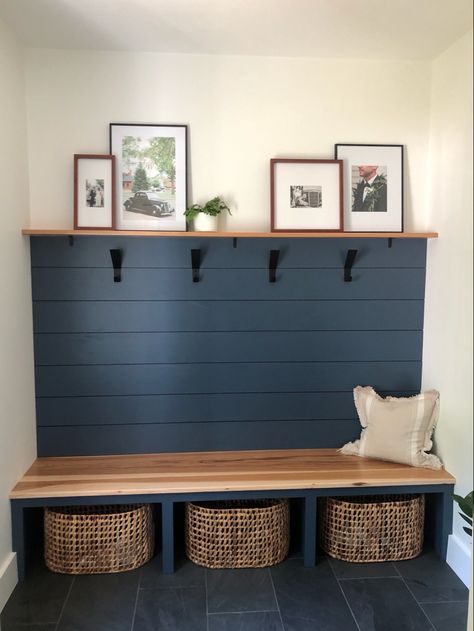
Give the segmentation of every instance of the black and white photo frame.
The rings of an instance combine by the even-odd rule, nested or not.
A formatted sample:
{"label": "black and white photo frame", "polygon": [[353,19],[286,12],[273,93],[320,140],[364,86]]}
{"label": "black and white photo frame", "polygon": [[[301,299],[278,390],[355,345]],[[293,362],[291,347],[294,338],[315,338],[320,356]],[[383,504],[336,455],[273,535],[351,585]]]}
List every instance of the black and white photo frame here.
{"label": "black and white photo frame", "polygon": [[74,229],[115,229],[115,159],[113,155],[105,154],[98,155],[84,154],[74,154]]}
{"label": "black and white photo frame", "polygon": [[311,159],[278,158],[270,160],[271,198],[271,232],[338,232],[343,230],[343,186],[342,161],[329,159]]}
{"label": "black and white photo frame", "polygon": [[335,158],[342,160],[344,164],[344,224],[346,232],[403,232],[403,145],[347,144],[335,144]]}

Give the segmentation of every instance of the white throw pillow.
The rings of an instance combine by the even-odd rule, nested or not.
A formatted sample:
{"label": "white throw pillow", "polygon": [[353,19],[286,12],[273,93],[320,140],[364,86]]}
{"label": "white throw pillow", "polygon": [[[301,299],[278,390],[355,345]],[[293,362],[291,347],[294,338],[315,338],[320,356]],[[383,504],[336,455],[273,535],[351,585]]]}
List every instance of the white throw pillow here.
{"label": "white throw pillow", "polygon": [[344,454],[350,454],[392,461],[414,466],[438,469],[443,467],[441,461],[434,455],[425,453],[433,447],[431,437],[439,416],[439,392],[434,389],[409,398],[381,397],[370,387],[357,386],[354,390],[354,401],[363,430],[360,439],[346,444],[340,451]]}

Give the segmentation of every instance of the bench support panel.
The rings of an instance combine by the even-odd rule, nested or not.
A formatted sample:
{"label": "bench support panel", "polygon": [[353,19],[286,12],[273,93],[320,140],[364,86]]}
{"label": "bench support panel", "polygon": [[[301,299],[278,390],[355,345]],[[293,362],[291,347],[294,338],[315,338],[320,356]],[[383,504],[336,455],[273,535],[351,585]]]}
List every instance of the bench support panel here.
{"label": "bench support panel", "polygon": [[304,567],[313,567],[316,562],[316,537],[317,515],[317,497],[314,495],[309,495],[304,499],[303,510],[303,545]]}
{"label": "bench support panel", "polygon": [[25,524],[24,508],[22,504],[12,500],[11,505],[12,535],[12,547],[14,552],[16,552],[18,577],[19,581],[24,581],[26,569],[25,548],[26,544],[25,539]]}
{"label": "bench support panel", "polygon": [[174,503],[171,501],[164,501],[162,505],[162,570],[164,574],[172,574],[174,571]]}
{"label": "bench support panel", "polygon": [[174,518],[174,504],[189,501],[206,501],[228,499],[296,498],[303,499],[303,544],[304,566],[313,567],[316,561],[317,497],[392,494],[424,493],[428,495],[431,508],[430,523],[426,526],[432,526],[431,534],[435,550],[442,559],[446,560],[448,538],[452,531],[453,503],[452,495],[454,490],[454,485],[421,485],[413,486],[364,488],[355,487],[349,488],[264,491],[213,492],[160,495],[155,494],[110,496],[16,499],[11,501],[12,529],[12,545],[17,557],[19,580],[24,580],[26,569],[25,546],[25,512],[27,508],[70,505],[89,505],[137,503],[161,504],[162,530],[162,571],[166,574],[174,573],[174,535],[175,531]]}

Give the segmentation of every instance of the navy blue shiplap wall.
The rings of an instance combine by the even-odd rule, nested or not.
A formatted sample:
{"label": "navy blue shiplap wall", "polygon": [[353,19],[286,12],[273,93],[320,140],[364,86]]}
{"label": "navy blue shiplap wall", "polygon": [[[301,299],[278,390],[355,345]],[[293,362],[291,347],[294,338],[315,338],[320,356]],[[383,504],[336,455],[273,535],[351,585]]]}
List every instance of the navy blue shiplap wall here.
{"label": "navy blue shiplap wall", "polygon": [[[359,435],[360,428],[352,397],[353,386],[370,384],[383,394],[412,394],[420,389],[426,248],[426,239],[394,239],[390,249],[386,239],[296,239],[280,238],[239,239],[234,249],[232,239],[186,238],[80,237],[71,245],[66,237],[31,237],[37,408],[38,452],[40,456],[241,449],[337,447]],[[122,283],[114,283],[109,250],[117,247],[123,251]],[[358,249],[351,284],[343,281],[344,258],[349,248]],[[201,248],[202,260],[199,283],[192,282],[190,249]],[[281,250],[276,283],[268,283],[269,250]]]}

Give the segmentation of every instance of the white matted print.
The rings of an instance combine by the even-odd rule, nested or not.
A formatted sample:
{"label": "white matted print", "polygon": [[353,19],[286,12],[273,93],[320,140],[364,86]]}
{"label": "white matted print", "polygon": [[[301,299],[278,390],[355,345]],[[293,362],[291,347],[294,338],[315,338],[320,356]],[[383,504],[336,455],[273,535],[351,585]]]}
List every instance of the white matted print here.
{"label": "white matted print", "polygon": [[186,231],[186,220],[184,214],[186,207],[186,149],[187,127],[183,125],[170,126],[165,125],[119,124],[111,123],[110,128],[110,147],[116,158],[117,209],[116,218],[117,229],[131,230]]}
{"label": "white matted print", "polygon": [[346,231],[361,232],[403,232],[403,145],[367,145],[335,144],[335,157],[343,160],[345,177],[344,188],[344,223]]}
{"label": "white matted print", "polygon": [[114,155],[101,155],[75,154],[74,159],[74,229],[114,229],[114,198],[115,194],[114,177]]}
{"label": "white matted print", "polygon": [[334,160],[288,159],[271,159],[271,230],[275,232],[282,231],[339,231],[343,230],[342,217],[342,162]]}

